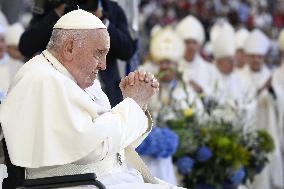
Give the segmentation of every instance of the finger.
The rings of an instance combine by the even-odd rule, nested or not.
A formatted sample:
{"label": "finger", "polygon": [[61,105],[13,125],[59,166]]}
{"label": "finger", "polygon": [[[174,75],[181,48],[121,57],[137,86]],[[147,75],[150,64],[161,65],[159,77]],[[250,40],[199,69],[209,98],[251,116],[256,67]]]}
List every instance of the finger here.
{"label": "finger", "polygon": [[159,83],[155,77],[152,81],[151,86],[155,88],[159,88]]}
{"label": "finger", "polygon": [[154,88],[154,94],[155,94],[159,92],[159,88]]}
{"label": "finger", "polygon": [[140,81],[144,81],[146,73],[144,70],[140,70],[138,71],[139,79]]}
{"label": "finger", "polygon": [[146,76],[144,81],[148,83],[149,82],[153,80],[155,78],[154,75],[149,72],[148,73],[147,71]]}
{"label": "finger", "polygon": [[135,83],[135,74],[136,73],[132,72],[128,75],[128,84],[133,86]]}
{"label": "finger", "polygon": [[124,90],[126,85],[126,81],[124,77],[122,80],[121,78],[121,83],[120,81],[119,86],[121,90]]}

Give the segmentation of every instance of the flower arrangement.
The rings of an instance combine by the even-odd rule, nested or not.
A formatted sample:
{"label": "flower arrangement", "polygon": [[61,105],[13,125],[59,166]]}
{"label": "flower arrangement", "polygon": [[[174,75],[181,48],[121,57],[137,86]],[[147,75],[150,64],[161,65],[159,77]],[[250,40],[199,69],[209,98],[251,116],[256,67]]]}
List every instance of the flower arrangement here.
{"label": "flower arrangement", "polygon": [[179,138],[179,145],[176,153],[174,157],[179,173],[183,175],[183,180],[185,187],[196,189],[203,189],[208,188],[212,189],[235,188],[240,184],[249,180],[252,181],[255,175],[261,172],[268,160],[267,155],[274,150],[273,140],[269,134],[263,130],[252,131],[247,133],[243,131],[242,127],[237,127],[232,120],[223,119],[218,115],[213,114],[216,109],[220,110],[217,105],[213,105],[208,111],[211,119],[200,121],[199,117],[195,115],[194,110],[190,108],[177,113],[176,119],[170,120],[168,123],[171,129],[176,132]]}

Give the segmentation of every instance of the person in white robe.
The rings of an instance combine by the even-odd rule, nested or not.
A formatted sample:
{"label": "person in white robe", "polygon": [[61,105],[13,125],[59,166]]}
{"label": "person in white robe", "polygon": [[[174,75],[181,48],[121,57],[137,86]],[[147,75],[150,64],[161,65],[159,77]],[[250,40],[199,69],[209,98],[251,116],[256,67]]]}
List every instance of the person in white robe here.
{"label": "person in white robe", "polygon": [[[160,83],[160,89],[158,94],[154,95],[149,104],[148,108],[153,116],[154,125],[157,125],[161,127],[165,126],[167,120],[174,118],[173,103],[176,99],[173,93],[177,86],[178,81],[176,77],[177,73],[177,64],[183,55],[184,46],[183,42],[177,34],[169,27],[165,28],[157,27],[157,26],[151,31],[150,51],[150,55],[152,58],[153,62],[148,62],[139,68],[148,71],[155,71],[155,73],[159,79]],[[154,157],[151,155],[143,155],[142,158],[145,162],[154,176],[161,179],[173,184],[177,183],[171,153],[171,156],[169,153],[167,157]]]}
{"label": "person in white robe", "polygon": [[239,81],[238,76],[233,72],[234,66],[234,57],[236,48],[235,45],[235,33],[233,28],[228,22],[224,21],[219,21],[211,28],[211,39],[213,52],[215,69],[214,78],[211,85],[212,87],[212,97],[218,101],[220,105],[224,105],[228,103],[234,106],[239,104],[242,99],[242,88]]}
{"label": "person in white robe", "polygon": [[22,24],[20,23],[15,23],[7,27],[5,34],[5,40],[7,47],[7,52],[11,58],[15,59],[16,60],[21,61],[23,60],[23,56],[20,51],[19,52],[18,46],[20,39],[21,36],[24,31],[24,28]]}
{"label": "person in white robe", "polygon": [[274,72],[272,78],[272,86],[275,92],[276,96],[277,107],[278,113],[278,123],[279,127],[278,128],[279,138],[281,141],[282,150],[282,154],[284,154],[284,54],[283,56],[284,48],[284,30],[282,30],[279,35],[278,42],[281,57],[281,61],[279,66]]}
{"label": "person in white robe", "polygon": [[[153,177],[137,153],[135,149],[147,135],[151,129],[151,121],[144,112],[151,97],[157,92],[159,84],[153,75],[143,72],[133,72],[121,80],[120,86],[124,100],[112,109],[106,96],[102,91],[96,78],[99,70],[104,70],[106,66],[106,55],[109,49],[110,41],[106,27],[99,18],[88,12],[79,9],[70,12],[61,17],[54,26],[51,38],[46,50],[29,61],[20,69],[12,83],[7,96],[0,108],[0,120],[12,164],[26,168],[26,177],[30,179],[74,174],[95,173],[100,181],[109,189],[156,189],[178,188]],[[80,186],[72,188],[96,188],[93,186]]]}
{"label": "person in white robe", "polygon": [[18,70],[23,64],[23,63],[12,58],[11,58],[7,52],[7,47],[5,39],[5,33],[9,32],[4,27],[0,26],[0,101],[4,98],[8,90],[8,88],[13,78]]}
{"label": "person in white robe", "polygon": [[[235,66],[234,71],[238,76],[240,80],[240,82],[244,83],[246,80],[248,76],[249,72],[249,68],[247,64],[247,59],[244,50],[245,43],[249,35],[249,31],[245,28],[242,28],[237,31],[236,30],[235,38],[236,50],[235,59],[236,63]],[[242,85],[244,85],[243,83]]]}
{"label": "person in white robe", "polygon": [[274,95],[271,91],[271,74],[269,70],[264,63],[264,58],[268,50],[270,45],[270,41],[264,33],[258,29],[254,29],[250,34],[245,44],[245,52],[248,57],[248,62],[250,70],[250,74],[245,86],[246,94],[247,119],[250,123],[248,125],[248,129],[264,129],[268,131],[273,138],[275,147],[274,151],[269,158],[269,163],[260,174],[255,177],[255,179],[250,188],[256,189],[279,188],[284,188],[283,181],[284,177],[283,172],[283,163],[280,145],[279,137],[277,132],[278,128],[275,107]]}
{"label": "person in white robe", "polygon": [[179,62],[179,69],[183,74],[183,80],[194,89],[196,93],[200,94],[202,93],[206,95],[210,94],[210,84],[212,73],[212,65],[204,60],[200,55],[200,51],[205,39],[205,33],[204,28],[202,24],[198,19],[191,15],[188,15],[178,23],[176,27],[176,31],[183,40],[185,45],[185,50],[183,58]]}

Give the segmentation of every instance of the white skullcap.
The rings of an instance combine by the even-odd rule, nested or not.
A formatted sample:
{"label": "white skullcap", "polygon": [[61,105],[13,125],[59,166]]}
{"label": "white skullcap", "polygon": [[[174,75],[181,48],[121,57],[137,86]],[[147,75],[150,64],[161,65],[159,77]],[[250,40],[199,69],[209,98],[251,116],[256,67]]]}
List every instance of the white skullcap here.
{"label": "white skullcap", "polygon": [[279,49],[282,51],[284,51],[284,29],[282,29],[279,35],[278,41],[279,45]]}
{"label": "white skullcap", "polygon": [[249,32],[247,29],[243,28],[239,29],[236,33],[235,39],[236,45],[236,49],[244,49],[245,43],[248,38],[250,33]]}
{"label": "white skullcap", "polygon": [[250,34],[247,40],[246,41],[244,51],[248,54],[264,55],[268,52],[270,45],[270,41],[268,37],[260,30],[258,29],[254,29]]}
{"label": "white skullcap", "polygon": [[93,14],[83,10],[79,9],[70,12],[62,16],[56,23],[53,28],[56,29],[106,29],[106,27],[99,18],[94,15]]}
{"label": "white skullcap", "polygon": [[152,38],[150,44],[150,51],[151,55],[155,61],[159,61],[165,59],[175,61],[179,61],[182,57],[184,53],[184,44],[182,40],[179,37],[172,29],[168,28],[164,29],[162,29],[159,33]]}
{"label": "white skullcap", "polygon": [[235,52],[235,33],[233,28],[228,22],[227,24],[223,24],[221,27],[221,32],[218,32],[212,41],[212,47],[214,58],[217,59],[221,58],[234,56]]}
{"label": "white skullcap", "polygon": [[15,45],[17,46],[19,42],[21,36],[24,31],[24,27],[19,23],[16,23],[8,27],[5,33],[5,41],[7,45]]}
{"label": "white skullcap", "polygon": [[184,40],[189,39],[191,39],[196,40],[201,46],[204,42],[205,36],[205,32],[203,26],[198,19],[190,15],[180,21],[176,27],[176,31],[179,36]]}

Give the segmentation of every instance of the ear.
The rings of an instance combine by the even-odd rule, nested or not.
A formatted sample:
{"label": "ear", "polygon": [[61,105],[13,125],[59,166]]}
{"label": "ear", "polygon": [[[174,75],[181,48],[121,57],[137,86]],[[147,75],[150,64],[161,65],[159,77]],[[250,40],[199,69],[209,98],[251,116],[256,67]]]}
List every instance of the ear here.
{"label": "ear", "polygon": [[66,40],[63,45],[63,50],[62,55],[64,59],[68,61],[72,61],[74,56],[74,40]]}

